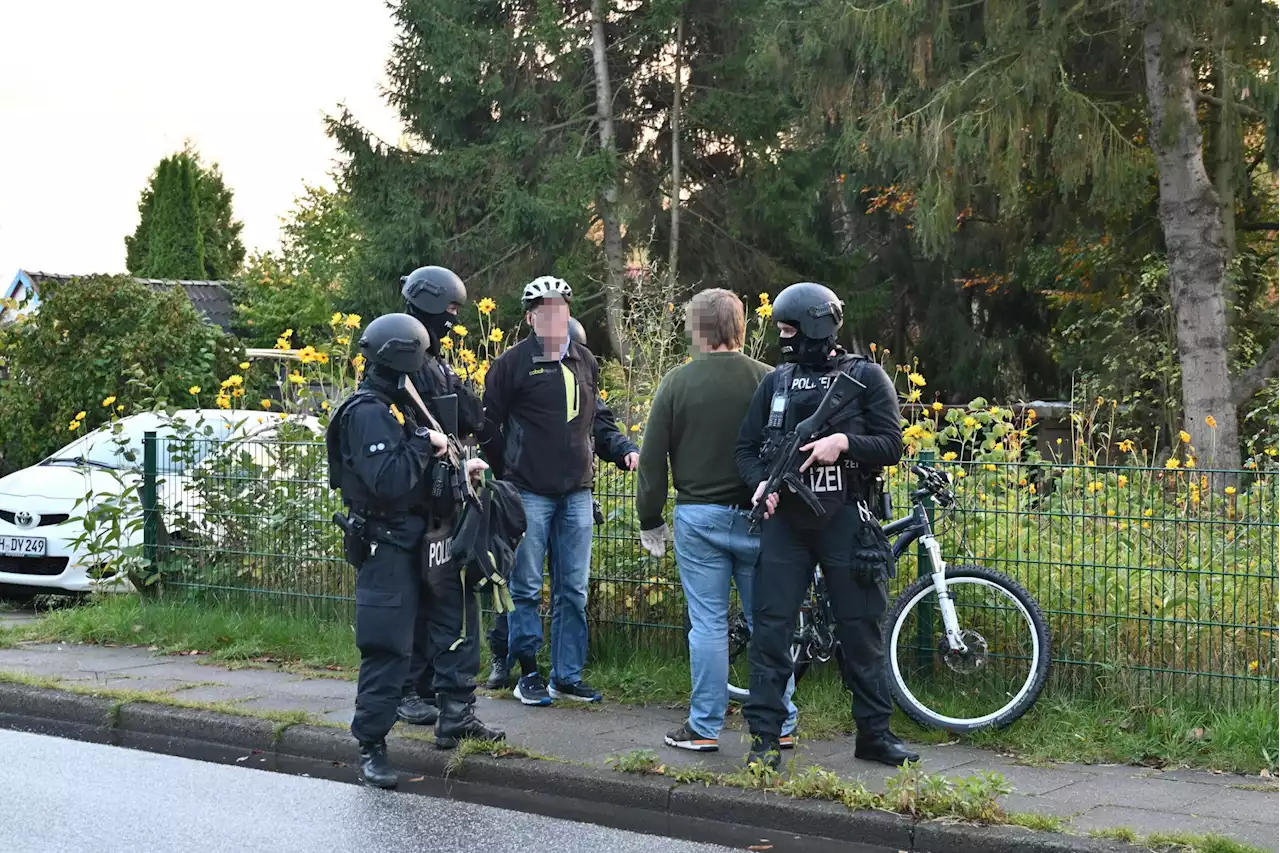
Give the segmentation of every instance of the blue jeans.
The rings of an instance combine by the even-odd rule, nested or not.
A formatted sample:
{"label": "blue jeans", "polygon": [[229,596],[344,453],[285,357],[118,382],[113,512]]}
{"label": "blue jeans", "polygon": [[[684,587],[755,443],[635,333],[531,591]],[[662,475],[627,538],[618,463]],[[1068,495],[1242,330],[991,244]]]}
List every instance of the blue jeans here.
{"label": "blue jeans", "polygon": [[[748,621],[753,611],[753,583],[761,539],[749,535],[745,513],[731,507],[703,504],[681,504],[676,506],[674,538],[675,554],[686,599],[691,627],[688,635],[692,686],[689,726],[700,737],[717,738],[723,726],[728,700],[729,659],[728,652],[728,620],[730,579],[736,586]],[[781,733],[790,734],[796,727],[797,709],[792,700],[794,677],[788,683],[785,698],[788,714]]]}
{"label": "blue jeans", "polygon": [[588,644],[586,608],[593,530],[591,490],[583,489],[557,498],[521,491],[527,525],[524,537],[517,549],[508,587],[516,608],[508,618],[508,664],[520,663],[526,675],[531,672],[543,640],[542,623],[539,611],[543,581],[543,568],[549,540],[552,546],[551,681],[570,685],[581,680]]}

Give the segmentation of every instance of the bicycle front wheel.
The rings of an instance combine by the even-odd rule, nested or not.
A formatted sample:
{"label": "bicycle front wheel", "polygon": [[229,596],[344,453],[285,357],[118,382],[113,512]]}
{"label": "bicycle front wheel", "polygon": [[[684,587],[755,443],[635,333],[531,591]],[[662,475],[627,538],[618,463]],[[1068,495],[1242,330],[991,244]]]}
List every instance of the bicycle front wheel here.
{"label": "bicycle front wheel", "polygon": [[946,591],[954,604],[965,652],[950,649],[933,580],[929,575],[916,581],[899,596],[887,618],[886,661],[891,689],[899,706],[917,723],[961,733],[1009,725],[1031,708],[1048,678],[1051,651],[1048,625],[1036,602],[1021,586],[1003,574],[981,566],[966,565],[947,569]]}

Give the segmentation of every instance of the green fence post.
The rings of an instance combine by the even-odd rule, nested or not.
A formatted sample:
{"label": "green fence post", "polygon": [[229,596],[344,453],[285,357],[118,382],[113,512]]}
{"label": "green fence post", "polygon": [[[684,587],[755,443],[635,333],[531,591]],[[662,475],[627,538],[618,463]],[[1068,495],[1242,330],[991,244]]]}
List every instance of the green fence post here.
{"label": "green fence post", "polygon": [[[927,598],[918,608],[917,648],[916,653],[918,668],[923,672],[927,672],[930,666],[933,653],[933,632],[934,617],[932,605],[927,603]],[[928,551],[922,541],[917,543],[918,577],[927,577],[933,572]],[[926,493],[922,500],[931,528],[934,520],[934,507],[932,496]],[[931,450],[921,450],[919,458],[920,465],[929,466],[935,464],[935,452]]]}
{"label": "green fence post", "polygon": [[157,495],[157,432],[148,430],[144,435],[143,448],[143,475],[141,496],[143,519],[143,555],[149,568],[154,568],[157,561],[158,520]]}

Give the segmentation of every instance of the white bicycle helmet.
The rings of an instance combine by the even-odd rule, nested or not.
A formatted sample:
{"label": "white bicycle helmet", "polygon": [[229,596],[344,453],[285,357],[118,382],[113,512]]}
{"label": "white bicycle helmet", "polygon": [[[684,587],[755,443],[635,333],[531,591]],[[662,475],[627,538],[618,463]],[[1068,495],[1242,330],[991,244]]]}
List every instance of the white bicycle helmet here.
{"label": "white bicycle helmet", "polygon": [[567,302],[572,299],[572,289],[568,283],[562,279],[552,276],[541,276],[528,283],[523,290],[522,302],[526,311],[541,303],[541,300],[549,296],[558,296]]}

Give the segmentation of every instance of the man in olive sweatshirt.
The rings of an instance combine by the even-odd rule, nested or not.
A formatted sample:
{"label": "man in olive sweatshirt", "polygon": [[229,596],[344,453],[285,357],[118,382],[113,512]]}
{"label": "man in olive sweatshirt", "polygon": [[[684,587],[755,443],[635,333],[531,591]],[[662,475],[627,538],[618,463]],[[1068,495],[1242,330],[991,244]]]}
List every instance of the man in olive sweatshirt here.
{"label": "man in olive sweatshirt", "polygon": [[[672,370],[662,380],[652,404],[640,454],[637,500],[642,545],[655,557],[663,556],[669,534],[663,515],[668,492],[668,459],[677,497],[675,513],[675,554],[688,607],[692,689],[688,722],[665,735],[665,744],[694,751],[716,751],[728,701],[728,616],[731,579],[736,586],[747,618],[752,612],[752,586],[760,539],[749,535],[746,515],[751,507],[751,489],[742,480],[734,458],[735,438],[757,386],[771,368],[740,352],[745,336],[745,309],[741,299],[730,290],[710,289],[696,294],[688,306],[686,322],[695,354],[691,361]],[[780,741],[784,748],[792,746],[796,712],[790,698],[787,694],[789,713]]]}

